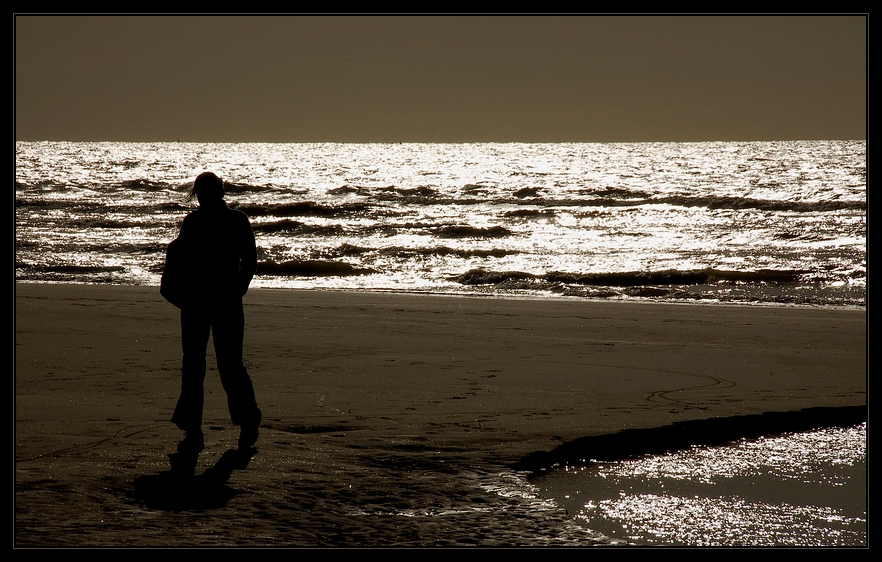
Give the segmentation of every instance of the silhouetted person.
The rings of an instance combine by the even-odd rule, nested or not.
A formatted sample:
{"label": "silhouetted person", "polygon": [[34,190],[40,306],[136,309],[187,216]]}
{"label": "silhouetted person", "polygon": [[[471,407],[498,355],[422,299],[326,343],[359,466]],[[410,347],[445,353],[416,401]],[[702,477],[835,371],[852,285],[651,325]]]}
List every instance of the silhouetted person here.
{"label": "silhouetted person", "polygon": [[[181,321],[183,354],[181,394],[171,420],[187,434],[179,449],[201,450],[203,446],[202,419],[207,342],[211,333],[216,354],[218,371],[226,394],[232,423],[240,426],[239,448],[251,447],[257,440],[261,414],[257,406],[252,381],[243,364],[244,317],[242,299],[247,291],[257,267],[255,238],[247,216],[242,212],[229,209],[225,203],[223,182],[213,173],[207,172],[197,177],[189,194],[190,201],[194,197],[198,200],[199,208],[185,217],[179,237],[170,245],[161,292],[171,302],[181,309]],[[177,280],[167,282],[166,276]]]}

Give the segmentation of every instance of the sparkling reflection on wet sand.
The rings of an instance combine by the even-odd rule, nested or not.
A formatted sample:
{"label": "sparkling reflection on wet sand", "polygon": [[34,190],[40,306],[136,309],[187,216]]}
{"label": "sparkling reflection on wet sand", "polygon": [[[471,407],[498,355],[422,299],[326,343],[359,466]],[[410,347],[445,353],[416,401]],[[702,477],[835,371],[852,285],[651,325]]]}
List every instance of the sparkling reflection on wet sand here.
{"label": "sparkling reflection on wet sand", "polygon": [[725,447],[701,447],[670,454],[556,470],[536,483],[544,496],[555,498],[579,523],[592,530],[603,533],[614,542],[663,545],[717,545],[858,546],[867,544],[866,424],[846,429],[831,429],[756,440],[747,440]]}

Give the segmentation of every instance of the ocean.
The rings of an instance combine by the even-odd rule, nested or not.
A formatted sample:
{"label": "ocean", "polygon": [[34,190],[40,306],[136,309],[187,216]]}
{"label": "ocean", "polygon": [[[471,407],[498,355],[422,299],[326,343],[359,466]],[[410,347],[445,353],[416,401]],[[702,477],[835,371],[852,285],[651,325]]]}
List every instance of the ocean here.
{"label": "ocean", "polygon": [[632,300],[866,307],[866,141],[802,141],[790,142],[483,144],[257,144],[16,142],[15,199],[15,277],[18,282],[102,283],[158,286],[166,248],[191,207],[183,198],[198,173],[212,170],[227,182],[227,202],[250,215],[258,243],[259,265],[254,287],[272,287]]}
{"label": "ocean", "polygon": [[[183,200],[197,174],[212,170],[226,181],[228,204],[249,214],[256,236],[260,266],[252,286],[353,291],[379,291],[549,299],[588,299],[781,306],[867,308],[866,141],[797,141],[789,142],[613,143],[338,144],[17,142],[15,172],[15,282],[137,285],[158,287],[166,249],[192,205]],[[547,544],[786,545],[866,545],[866,425],[613,462],[563,467],[529,480],[517,472],[492,478],[480,485],[539,517],[543,511],[568,513],[567,534]],[[512,544],[534,544],[529,524],[515,529]],[[748,479],[758,497],[739,495]]]}

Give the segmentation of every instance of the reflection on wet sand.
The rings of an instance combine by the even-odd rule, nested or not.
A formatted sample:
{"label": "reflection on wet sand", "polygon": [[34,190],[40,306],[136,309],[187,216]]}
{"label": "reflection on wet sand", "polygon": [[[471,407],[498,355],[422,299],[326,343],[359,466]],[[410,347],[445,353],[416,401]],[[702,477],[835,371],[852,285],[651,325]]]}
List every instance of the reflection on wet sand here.
{"label": "reflection on wet sand", "polygon": [[867,544],[866,423],[848,428],[829,429],[754,440],[744,440],[728,446],[698,447],[668,454],[561,469],[545,475],[537,485],[545,497],[554,497],[579,523],[618,542],[636,544],[742,546],[859,546]]}

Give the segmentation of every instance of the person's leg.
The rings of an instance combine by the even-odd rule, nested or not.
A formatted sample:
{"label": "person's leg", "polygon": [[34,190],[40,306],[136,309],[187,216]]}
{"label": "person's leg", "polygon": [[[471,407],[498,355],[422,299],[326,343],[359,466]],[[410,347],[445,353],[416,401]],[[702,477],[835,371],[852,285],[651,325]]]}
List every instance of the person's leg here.
{"label": "person's leg", "polygon": [[171,420],[181,429],[188,432],[201,432],[204,392],[203,388],[206,366],[206,351],[211,325],[207,315],[191,310],[182,310],[181,317],[183,359],[182,364],[181,394]]}
{"label": "person's leg", "polygon": [[218,309],[218,313],[212,322],[213,332],[213,339],[221,381],[226,393],[232,422],[242,427],[243,435],[246,431],[253,431],[255,442],[257,429],[261,419],[261,413],[257,406],[252,380],[243,364],[244,316],[241,300]]}

